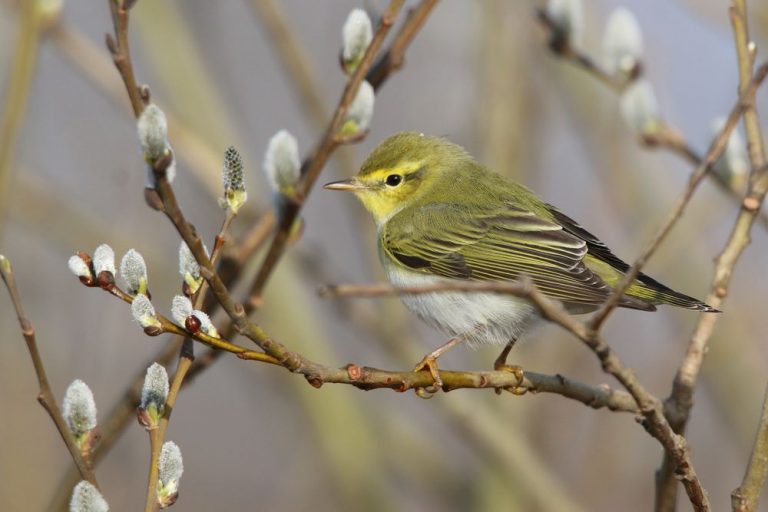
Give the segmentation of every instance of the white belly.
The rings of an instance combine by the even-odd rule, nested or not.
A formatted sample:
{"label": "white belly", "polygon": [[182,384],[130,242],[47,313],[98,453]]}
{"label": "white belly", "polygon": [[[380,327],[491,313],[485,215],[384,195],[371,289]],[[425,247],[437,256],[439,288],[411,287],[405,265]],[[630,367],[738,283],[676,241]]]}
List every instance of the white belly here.
{"label": "white belly", "polygon": [[[537,316],[534,307],[527,300],[511,296],[491,293],[440,292],[415,295],[404,295],[400,298],[407,308],[429,324],[445,332],[450,336],[465,335],[470,344],[481,343],[504,344],[520,336]],[[396,287],[431,285],[452,280],[409,271],[385,261],[384,266],[392,285]]]}

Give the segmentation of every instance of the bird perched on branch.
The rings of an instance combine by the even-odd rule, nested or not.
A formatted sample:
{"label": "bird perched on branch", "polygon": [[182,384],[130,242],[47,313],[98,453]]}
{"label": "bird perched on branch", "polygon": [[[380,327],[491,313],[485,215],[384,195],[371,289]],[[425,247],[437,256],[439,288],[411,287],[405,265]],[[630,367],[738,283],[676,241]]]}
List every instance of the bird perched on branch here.
{"label": "bird perched on branch", "polygon": [[[368,156],[356,178],[325,184],[326,189],[353,192],[372,215],[378,228],[378,243],[381,260],[392,285],[396,287],[414,287],[465,281],[515,281],[527,275],[543,294],[562,303],[568,312],[576,314],[594,311],[608,298],[629,267],[595,236],[552,205],[545,203],[526,187],[508,180],[476,162],[463,148],[445,139],[405,131],[387,138]],[[511,371],[522,381],[522,368],[506,365],[506,357],[516,340],[537,317],[536,308],[527,299],[489,292],[441,291],[427,294],[402,295],[405,306],[428,323],[452,336],[449,341],[424,357],[413,371],[428,370],[434,378],[436,390],[442,386],[436,360],[446,351],[461,342],[507,344],[494,368]],[[666,304],[704,312],[718,311],[701,301],[678,292],[641,273],[620,300],[618,306],[652,312],[658,305]]]}

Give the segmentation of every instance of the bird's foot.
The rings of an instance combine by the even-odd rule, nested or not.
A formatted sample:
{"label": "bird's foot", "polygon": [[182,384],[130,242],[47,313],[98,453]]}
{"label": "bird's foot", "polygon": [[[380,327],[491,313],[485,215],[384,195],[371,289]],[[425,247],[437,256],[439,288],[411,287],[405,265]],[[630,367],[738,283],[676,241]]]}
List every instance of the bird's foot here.
{"label": "bird's foot", "polygon": [[419,397],[427,399],[432,397],[436,393],[443,387],[443,382],[440,376],[437,363],[437,358],[430,354],[426,356],[414,367],[413,372],[420,372],[426,370],[429,372],[433,380],[433,385],[425,387],[420,387],[414,388],[415,392]]}
{"label": "bird's foot", "polygon": [[[519,396],[526,394],[528,390],[528,388],[522,386],[524,379],[524,372],[521,366],[513,365],[509,365],[503,362],[497,360],[494,364],[494,369],[497,371],[503,371],[511,373],[515,376],[517,382],[514,386],[502,388],[513,394]],[[497,394],[500,394],[501,389],[496,389]]]}

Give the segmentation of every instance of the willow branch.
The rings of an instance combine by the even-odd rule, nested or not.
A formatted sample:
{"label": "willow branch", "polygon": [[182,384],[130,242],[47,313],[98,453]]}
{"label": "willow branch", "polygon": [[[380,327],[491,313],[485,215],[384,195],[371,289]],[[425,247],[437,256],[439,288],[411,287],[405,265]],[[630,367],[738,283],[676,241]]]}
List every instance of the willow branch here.
{"label": "willow branch", "polygon": [[763,400],[762,412],[749,461],[741,485],[731,493],[732,512],[751,512],[757,509],[758,501],[768,475],[768,386]]}
{"label": "willow branch", "polygon": [[[623,295],[639,275],[643,267],[665,239],[679,220],[684,212],[698,186],[709,172],[714,164],[726,148],[730,135],[744,111],[752,103],[756,91],[763,81],[768,73],[768,63],[764,63],[758,70],[745,90],[745,95],[740,97],[732,109],[723,128],[711,143],[704,160],[692,173],[685,188],[655,236],[638,257],[619,283],[615,286],[612,294],[602,307],[595,312],[590,320],[590,326],[595,330],[599,329],[610,314],[618,305]],[[759,206],[752,214],[753,219],[759,210]],[[744,201],[748,202],[749,195]],[[754,201],[750,200],[752,207]]]}
{"label": "willow branch", "polygon": [[316,150],[302,165],[302,176],[297,186],[298,200],[287,202],[281,213],[279,226],[263,262],[251,287],[249,303],[253,306],[258,305],[268,280],[282,256],[290,237],[291,230],[313,186],[331,154],[342,142],[337,138],[348,109],[355,97],[359,87],[383,43],[403,4],[403,0],[392,0],[381,18],[377,30],[360,63],[348,81],[337,107]]}
{"label": "willow branch", "polygon": [[[735,266],[751,241],[750,235],[752,227],[761,210],[768,188],[768,170],[762,145],[762,134],[759,126],[750,121],[756,113],[754,103],[754,89],[755,79],[750,80],[753,64],[753,51],[751,51],[747,29],[746,7],[743,1],[735,0],[730,11],[739,66],[739,89],[744,107],[744,121],[748,140],[751,169],[749,187],[728,240],[715,261],[715,269],[707,302],[718,309],[723,304],[729,291],[732,276]],[[684,433],[693,405],[693,396],[709,341],[717,321],[717,315],[701,315],[689,340],[685,355],[676,374],[670,396],[665,400],[665,413],[676,432]],[[656,475],[656,498],[657,510],[665,512],[674,510],[677,485],[669,462],[666,457]],[[750,497],[748,504],[754,508],[759,493]],[[757,71],[756,78],[765,73],[765,64]]]}
{"label": "willow branch", "polygon": [[33,363],[39,386],[38,401],[49,415],[66,446],[81,478],[86,480],[98,487],[96,477],[91,465],[83,456],[73,437],[59,408],[48,379],[40,353],[37,346],[35,330],[25,313],[16,284],[10,261],[0,254],[0,276],[5,284],[17,315],[22,335],[24,338]]}
{"label": "willow branch", "polygon": [[[550,36],[550,48],[555,55],[573,64],[607,86],[617,94],[621,94],[631,82],[626,80],[621,80],[611,75],[600,67],[590,56],[578,49],[566,44],[555,37],[557,30],[555,23],[551,20],[543,9],[538,9],[537,18]],[[679,131],[665,122],[659,129],[657,133],[650,135],[641,135],[640,140],[643,146],[650,148],[664,148],[681,157],[695,167],[700,167],[703,159],[684,138]],[[708,173],[709,177],[717,184],[719,188],[738,204],[743,198],[743,194],[729,183],[726,177],[716,173]],[[768,229],[768,213],[762,211],[759,218],[763,225]],[[642,71],[638,65],[630,79],[636,79]],[[750,72],[746,76],[746,83],[749,83]]]}
{"label": "willow branch", "polygon": [[401,69],[405,62],[405,52],[426,21],[439,0],[423,0],[419,5],[409,10],[406,18],[389,48],[376,62],[371,68],[366,76],[366,80],[373,86],[377,92],[380,88],[393,73]]}
{"label": "willow branch", "polygon": [[675,462],[677,473],[684,485],[695,510],[704,511],[711,510],[707,495],[700,482],[691,461],[686,439],[675,433],[664,415],[661,401],[645,389],[633,373],[620,359],[597,331],[593,329],[587,324],[580,322],[566,311],[561,304],[546,297],[535,287],[530,279],[525,277],[518,282],[475,282],[443,283],[427,286],[395,288],[388,285],[367,285],[358,287],[350,285],[326,287],[320,292],[326,296],[362,296],[373,297],[397,294],[415,294],[454,291],[492,292],[509,294],[530,300],[544,318],[559,325],[577,337],[596,354],[604,371],[615,377],[630,394],[643,418],[643,425],[649,433],[660,442],[664,449]]}

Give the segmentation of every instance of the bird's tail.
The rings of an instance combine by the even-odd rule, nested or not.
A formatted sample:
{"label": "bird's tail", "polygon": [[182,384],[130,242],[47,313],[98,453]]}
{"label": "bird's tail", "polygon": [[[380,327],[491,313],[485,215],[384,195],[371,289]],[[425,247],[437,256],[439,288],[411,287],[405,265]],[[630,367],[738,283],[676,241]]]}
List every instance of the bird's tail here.
{"label": "bird's tail", "polygon": [[636,298],[654,305],[660,305],[664,304],[705,312],[721,312],[702,301],[679,292],[675,291],[652,278],[646,275],[641,273],[633,285],[627,290],[626,295]]}

